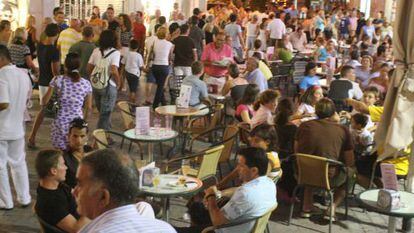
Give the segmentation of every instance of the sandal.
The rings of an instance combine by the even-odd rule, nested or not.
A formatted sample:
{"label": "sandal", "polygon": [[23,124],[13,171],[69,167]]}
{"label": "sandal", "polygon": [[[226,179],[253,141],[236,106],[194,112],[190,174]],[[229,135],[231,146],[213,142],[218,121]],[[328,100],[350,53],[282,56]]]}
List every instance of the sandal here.
{"label": "sandal", "polygon": [[[324,213],[324,219],[328,220],[329,222],[330,216],[329,209],[327,209]],[[336,220],[336,215],[334,212],[331,218],[332,220],[332,222],[336,222],[337,218]]]}
{"label": "sandal", "polygon": [[309,218],[314,215],[319,215],[323,214],[322,210],[315,206],[313,206],[311,210],[305,210],[307,211],[302,210],[300,214],[302,218]]}

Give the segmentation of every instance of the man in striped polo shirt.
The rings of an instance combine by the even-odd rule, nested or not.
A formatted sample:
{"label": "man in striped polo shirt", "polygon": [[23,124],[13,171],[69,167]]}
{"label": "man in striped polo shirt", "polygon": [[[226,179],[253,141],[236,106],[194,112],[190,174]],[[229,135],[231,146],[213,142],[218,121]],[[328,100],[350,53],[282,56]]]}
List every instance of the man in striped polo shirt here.
{"label": "man in striped polo shirt", "polygon": [[57,42],[58,49],[60,50],[60,54],[61,64],[63,64],[71,46],[80,41],[81,41],[82,37],[81,30],[81,25],[80,20],[76,19],[71,19],[70,22],[70,27],[62,31],[59,36]]}

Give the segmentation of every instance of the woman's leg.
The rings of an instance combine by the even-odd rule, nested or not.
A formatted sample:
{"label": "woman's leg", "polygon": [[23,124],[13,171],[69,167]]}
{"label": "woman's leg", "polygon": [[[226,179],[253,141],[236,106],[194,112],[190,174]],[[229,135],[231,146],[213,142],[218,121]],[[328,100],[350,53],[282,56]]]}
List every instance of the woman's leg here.
{"label": "woman's leg", "polygon": [[164,99],[164,95],[163,91],[166,78],[167,78],[168,74],[169,71],[168,66],[158,65],[153,65],[153,71],[157,84],[157,86],[155,95],[153,103],[153,107],[154,109],[159,106],[159,105]]}

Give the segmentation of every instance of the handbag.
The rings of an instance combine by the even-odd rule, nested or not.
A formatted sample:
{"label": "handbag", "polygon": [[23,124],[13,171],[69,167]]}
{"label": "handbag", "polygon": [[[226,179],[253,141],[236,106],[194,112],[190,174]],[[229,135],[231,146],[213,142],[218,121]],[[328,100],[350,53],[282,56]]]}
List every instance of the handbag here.
{"label": "handbag", "polygon": [[44,115],[47,119],[48,118],[56,119],[58,112],[61,107],[60,99],[63,92],[64,86],[64,80],[62,76],[58,76],[58,77],[62,77],[62,86],[60,91],[53,91],[51,98],[48,103],[44,109]]}

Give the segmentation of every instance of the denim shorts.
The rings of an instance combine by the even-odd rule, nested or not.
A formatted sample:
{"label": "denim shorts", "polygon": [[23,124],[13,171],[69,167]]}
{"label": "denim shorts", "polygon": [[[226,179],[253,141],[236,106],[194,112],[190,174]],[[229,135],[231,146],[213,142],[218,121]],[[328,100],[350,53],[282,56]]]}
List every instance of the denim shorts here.
{"label": "denim shorts", "polygon": [[147,74],[147,83],[156,83],[155,76],[153,75],[152,68],[150,68],[149,72]]}

